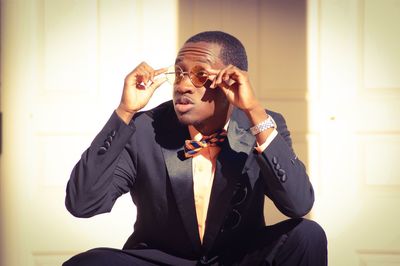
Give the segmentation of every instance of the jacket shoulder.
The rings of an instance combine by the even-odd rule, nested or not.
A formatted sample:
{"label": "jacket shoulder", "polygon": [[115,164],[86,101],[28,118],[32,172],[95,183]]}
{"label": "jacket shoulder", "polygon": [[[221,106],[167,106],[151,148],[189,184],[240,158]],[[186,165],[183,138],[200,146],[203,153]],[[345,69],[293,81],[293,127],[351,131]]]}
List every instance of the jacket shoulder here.
{"label": "jacket shoulder", "polygon": [[134,118],[132,119],[137,123],[139,123],[147,121],[152,121],[169,117],[173,117],[176,116],[175,113],[173,106],[172,100],[162,103],[156,107],[153,108],[145,111],[141,111],[135,114]]}

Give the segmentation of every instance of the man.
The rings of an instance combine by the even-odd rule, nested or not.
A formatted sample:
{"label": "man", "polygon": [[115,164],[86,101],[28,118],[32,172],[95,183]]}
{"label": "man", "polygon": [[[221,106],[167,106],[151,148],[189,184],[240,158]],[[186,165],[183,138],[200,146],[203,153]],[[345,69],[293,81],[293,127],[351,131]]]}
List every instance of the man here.
{"label": "man", "polygon": [[[121,250],[101,248],[91,250],[71,258],[64,265],[326,265],[327,257],[325,233],[315,222],[300,218],[311,210],[314,200],[313,189],[302,163],[293,152],[289,133],[284,120],[280,114],[264,110],[254,95],[247,73],[247,57],[243,45],[235,37],[222,32],[213,31],[200,33],[187,40],[177,55],[174,73],[167,73],[167,69],[155,70],[145,62],[141,63],[126,77],[120,104],[73,170],[67,187],[66,206],[74,216],[87,217],[110,211],[116,199],[124,193],[130,192],[137,209],[137,218],[133,232]],[[155,90],[165,81],[164,75],[175,75],[173,100],[145,112],[140,111],[147,103]],[[294,218],[266,228],[263,212],[264,194],[270,198],[282,213]]]}

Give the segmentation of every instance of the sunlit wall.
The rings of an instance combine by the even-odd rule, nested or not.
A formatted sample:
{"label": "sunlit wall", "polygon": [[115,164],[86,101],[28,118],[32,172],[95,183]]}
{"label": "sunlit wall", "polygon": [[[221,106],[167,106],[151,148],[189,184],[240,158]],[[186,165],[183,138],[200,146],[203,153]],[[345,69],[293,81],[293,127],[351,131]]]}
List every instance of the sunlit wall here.
{"label": "sunlit wall", "polygon": [[[172,0],[161,1],[121,0],[85,0],[81,1],[61,0],[1,0],[1,110],[3,114],[3,148],[1,156],[0,192],[1,206],[1,245],[0,264],[10,266],[49,265],[61,265],[62,261],[76,253],[98,246],[121,247],[132,231],[136,215],[135,208],[128,195],[124,195],[117,203],[111,214],[98,216],[91,219],[78,219],[69,214],[64,206],[65,188],[71,169],[119,103],[125,76],[143,60],[157,69],[173,64],[177,48],[177,3]],[[165,85],[158,90],[150,103],[150,107],[171,98],[171,86]]]}
{"label": "sunlit wall", "polygon": [[312,177],[316,178],[317,195],[312,217],[323,225],[328,235],[330,265],[400,265],[400,236],[398,228],[400,196],[400,168],[397,160],[400,149],[400,121],[397,117],[400,113],[400,52],[398,48],[400,41],[400,1],[383,0],[381,1],[369,0],[350,1],[310,0],[308,4],[308,54],[309,84],[308,88],[309,132],[308,140],[310,159],[309,170]]}
{"label": "sunlit wall", "polygon": [[[87,219],[78,219],[71,216],[64,207],[65,187],[71,168],[119,103],[124,76],[143,60],[157,68],[173,64],[177,49],[190,36],[202,30],[223,30],[233,34],[243,42],[248,52],[250,78],[257,96],[266,108],[282,113],[287,121],[297,155],[306,165],[316,192],[316,202],[309,218],[316,220],[325,228],[328,237],[330,265],[400,265],[400,237],[398,229],[400,192],[400,170],[396,161],[399,153],[400,112],[399,79],[400,6],[397,0],[247,0],[162,0],[1,0],[1,111],[3,115],[3,146],[0,162],[1,265],[60,265],[63,260],[81,251],[98,246],[121,247],[131,231],[137,213],[127,194],[117,201],[112,213]],[[159,88],[147,109],[171,98],[171,87],[167,84]],[[274,223],[286,218],[267,199],[266,223]]]}

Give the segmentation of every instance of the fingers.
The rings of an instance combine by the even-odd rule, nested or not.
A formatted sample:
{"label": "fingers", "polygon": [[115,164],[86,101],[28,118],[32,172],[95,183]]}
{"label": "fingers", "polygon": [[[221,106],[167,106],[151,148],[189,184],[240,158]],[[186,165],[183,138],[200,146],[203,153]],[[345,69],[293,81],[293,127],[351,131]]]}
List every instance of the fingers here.
{"label": "fingers", "polygon": [[221,70],[208,70],[209,74],[213,77],[212,82],[210,86],[210,88],[223,87],[229,87],[233,85],[235,83],[243,83],[242,79],[246,78],[246,76],[243,71],[232,65],[229,65]]}
{"label": "fingers", "polygon": [[150,79],[148,79],[152,82],[154,82],[156,77],[159,76],[159,75],[164,73],[167,72],[168,68],[167,66],[166,68],[156,69],[158,70],[153,70],[150,74]]}
{"label": "fingers", "polygon": [[[126,85],[130,86],[134,86],[139,89],[144,89],[147,87],[151,86],[155,83],[156,77],[163,73],[167,71],[168,68],[163,68],[155,70],[149,65],[145,62],[142,62],[131,72],[128,75],[125,80]],[[161,81],[156,83],[156,88],[160,86],[164,81]]]}
{"label": "fingers", "polygon": [[148,88],[148,89],[155,90],[159,87],[165,82],[167,81],[167,79],[164,75],[164,77],[159,77],[161,78],[156,79],[152,82]]}
{"label": "fingers", "polygon": [[154,70],[151,75],[151,77],[147,85],[148,85],[148,88],[154,90],[161,86],[163,83],[167,81],[167,77],[165,75],[163,76],[158,76],[161,74],[165,73],[168,69],[168,67],[164,68],[163,68],[156,70]]}
{"label": "fingers", "polygon": [[159,75],[168,71],[168,67],[164,67],[166,68],[162,68],[154,71],[155,75],[155,76]]}

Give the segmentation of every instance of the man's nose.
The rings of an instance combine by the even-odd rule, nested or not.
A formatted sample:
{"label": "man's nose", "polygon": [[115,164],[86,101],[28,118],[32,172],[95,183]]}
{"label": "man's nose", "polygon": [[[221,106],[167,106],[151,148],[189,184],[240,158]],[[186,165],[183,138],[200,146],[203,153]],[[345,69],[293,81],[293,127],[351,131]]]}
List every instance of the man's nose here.
{"label": "man's nose", "polygon": [[189,77],[190,76],[186,74],[180,79],[175,81],[174,88],[176,91],[183,94],[184,93],[192,93],[195,88],[191,81]]}

